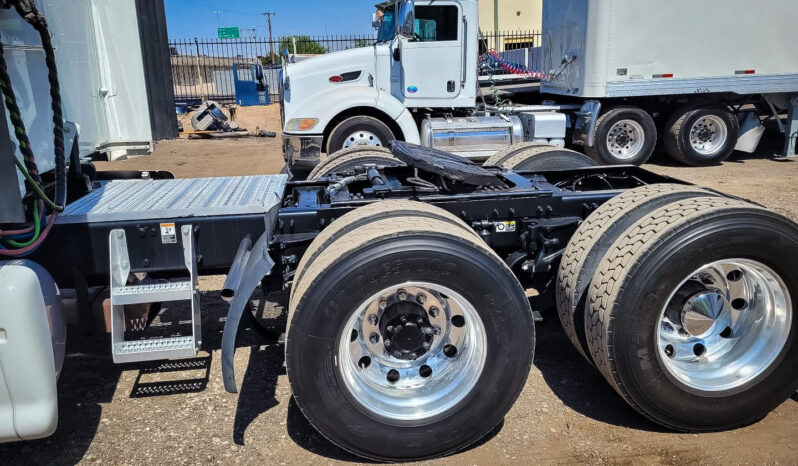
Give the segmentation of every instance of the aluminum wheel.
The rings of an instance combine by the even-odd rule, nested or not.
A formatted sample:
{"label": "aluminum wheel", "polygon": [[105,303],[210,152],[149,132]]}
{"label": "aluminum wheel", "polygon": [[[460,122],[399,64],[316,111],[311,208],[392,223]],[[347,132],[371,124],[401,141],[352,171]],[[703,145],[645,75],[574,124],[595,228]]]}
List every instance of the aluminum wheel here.
{"label": "aluminum wheel", "polygon": [[608,133],[606,142],[608,150],[618,159],[623,160],[627,160],[632,159],[639,155],[645,144],[645,132],[641,124],[631,119],[625,119],[617,122],[611,127]]}
{"label": "aluminum wheel", "polygon": [[484,368],[486,357],[487,336],[481,320],[475,308],[459,294],[443,286],[429,283],[413,282],[392,287],[379,292],[363,303],[350,317],[339,338],[338,365],[344,384],[353,398],[366,410],[375,415],[395,420],[417,421],[429,418],[447,411],[463,400],[474,388]]}
{"label": "aluminum wheel", "polygon": [[379,137],[370,131],[356,131],[349,135],[346,139],[344,143],[343,149],[359,146],[368,146],[381,147],[382,143]]}
{"label": "aluminum wheel", "polygon": [[686,278],[672,294],[659,319],[657,330],[658,346],[663,366],[676,379],[687,386],[705,392],[718,392],[737,389],[750,383],[769,370],[787,342],[792,320],[792,305],[786,284],[772,269],[758,262],[745,259],[732,259],[706,265]]}
{"label": "aluminum wheel", "polygon": [[693,125],[690,131],[690,142],[692,147],[697,153],[707,156],[712,156],[722,151],[728,141],[729,131],[725,122],[720,117],[713,115],[706,115],[697,120]]}

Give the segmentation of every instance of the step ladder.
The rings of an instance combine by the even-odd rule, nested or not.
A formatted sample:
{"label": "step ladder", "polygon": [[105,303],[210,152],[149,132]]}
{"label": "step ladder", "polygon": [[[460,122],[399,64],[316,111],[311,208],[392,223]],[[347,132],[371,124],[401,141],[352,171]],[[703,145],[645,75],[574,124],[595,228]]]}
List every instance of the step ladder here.
{"label": "step ladder", "polygon": [[[189,280],[133,286],[129,285],[131,269],[125,230],[119,229],[113,230],[109,236],[111,281],[110,295],[111,303],[112,351],[114,363],[125,363],[190,358],[195,357],[201,345],[201,328],[197,265],[194,244],[193,229],[192,225],[183,225],[180,230],[185,266],[190,276]],[[191,305],[192,335],[167,338],[153,338],[138,340],[125,340],[126,323],[125,312],[125,305],[188,301]]]}

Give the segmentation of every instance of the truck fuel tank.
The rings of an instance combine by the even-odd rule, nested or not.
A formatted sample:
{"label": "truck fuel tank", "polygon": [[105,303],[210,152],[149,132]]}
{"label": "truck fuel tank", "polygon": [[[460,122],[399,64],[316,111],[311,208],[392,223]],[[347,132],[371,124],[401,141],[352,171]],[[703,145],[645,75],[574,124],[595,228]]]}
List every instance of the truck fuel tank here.
{"label": "truck fuel tank", "polygon": [[424,146],[451,152],[470,159],[479,160],[485,159],[510,145],[524,141],[524,128],[519,117],[512,115],[502,115],[498,116],[466,117],[426,118],[421,125],[421,141]]}

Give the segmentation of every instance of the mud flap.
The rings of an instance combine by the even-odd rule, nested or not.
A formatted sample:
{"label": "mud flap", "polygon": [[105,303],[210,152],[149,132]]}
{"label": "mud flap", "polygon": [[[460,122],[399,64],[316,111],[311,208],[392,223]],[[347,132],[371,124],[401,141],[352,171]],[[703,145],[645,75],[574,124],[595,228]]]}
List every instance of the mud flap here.
{"label": "mud flap", "polygon": [[238,393],[235,378],[234,360],[236,347],[236,340],[244,312],[248,312],[249,304],[252,295],[263,278],[269,275],[275,264],[269,254],[269,245],[271,241],[280,207],[281,202],[279,196],[275,196],[274,203],[265,216],[265,232],[254,245],[244,270],[243,276],[231,302],[224,329],[222,341],[222,373],[225,389],[228,393]]}

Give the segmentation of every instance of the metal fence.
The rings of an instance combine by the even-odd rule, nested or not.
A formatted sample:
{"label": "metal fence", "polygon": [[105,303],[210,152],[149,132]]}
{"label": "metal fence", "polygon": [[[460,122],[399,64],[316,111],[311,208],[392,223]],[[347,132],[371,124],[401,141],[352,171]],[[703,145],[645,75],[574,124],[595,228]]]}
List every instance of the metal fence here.
{"label": "metal fence", "polygon": [[[280,57],[281,51],[286,50],[301,57],[311,56],[372,45],[376,39],[371,35],[317,36],[296,35],[277,38],[271,41],[267,39],[173,39],[169,42],[172,73],[176,102],[192,105],[210,99],[225,104],[235,103],[236,99],[233,65],[263,65],[265,83],[269,86],[271,100],[277,99]],[[540,33],[536,31],[505,31],[501,32],[482,33],[479,44],[480,54],[490,51],[496,51],[504,58],[532,69],[537,65],[530,62],[530,55],[534,63],[536,54],[530,52],[540,47]],[[480,74],[505,75],[509,72],[498,67],[481,66]]]}

